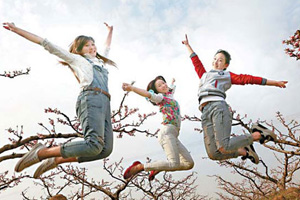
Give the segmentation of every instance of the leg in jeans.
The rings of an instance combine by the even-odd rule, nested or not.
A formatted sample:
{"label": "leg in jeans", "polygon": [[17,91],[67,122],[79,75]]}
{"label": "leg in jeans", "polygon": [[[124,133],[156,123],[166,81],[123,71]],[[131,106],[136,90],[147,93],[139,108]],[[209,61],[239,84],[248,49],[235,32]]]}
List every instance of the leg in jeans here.
{"label": "leg in jeans", "polygon": [[[202,121],[202,126],[204,134],[204,140],[206,151],[208,155],[209,158],[213,160],[221,160],[231,158],[235,158],[239,156],[239,155],[238,151],[232,151],[234,152],[224,154],[219,151],[220,146],[216,146],[220,144],[217,141],[217,133],[215,128],[216,126],[214,123],[213,117],[214,113],[218,111],[217,105],[221,102],[212,102],[207,105],[204,108],[202,112],[203,112],[201,117]],[[226,127],[226,131],[230,138],[231,128],[231,115],[230,115],[227,123],[229,123]],[[216,116],[220,116],[219,114],[215,114]]]}
{"label": "leg in jeans", "polygon": [[102,159],[107,157],[111,154],[113,147],[113,133],[111,121],[111,117],[110,106],[109,106],[106,112],[105,121],[104,141],[104,145],[103,149],[98,155],[89,157],[79,157],[78,160],[79,163],[83,162],[87,162]]}
{"label": "leg in jeans", "polygon": [[215,136],[212,121],[210,120],[205,119],[202,113],[202,125],[204,136],[204,140],[206,151],[208,155],[209,158],[213,160],[221,160],[230,158],[234,158],[238,157],[238,152],[229,154],[222,154],[218,149],[216,145],[215,138]]}
{"label": "leg in jeans", "polygon": [[77,141],[64,144],[61,148],[61,153],[63,158],[76,157],[86,157],[95,156],[102,152],[104,144],[105,120],[106,113],[109,107],[109,101],[104,95],[100,93],[96,94],[92,91],[88,91],[81,94],[78,101],[77,108],[77,116],[79,117],[83,131],[84,137],[84,141]]}
{"label": "leg in jeans", "polygon": [[231,132],[232,120],[232,115],[226,102],[225,101],[221,101],[219,105],[218,103],[215,109],[215,110],[212,114],[213,126],[216,140],[216,144],[218,149],[223,148],[226,153],[230,153],[235,152],[240,148],[247,146],[253,143],[253,139],[251,135],[250,134],[246,134],[233,137],[230,137]]}
{"label": "leg in jeans", "polygon": [[[69,162],[84,162],[85,160],[81,158],[86,156],[89,158],[85,161],[90,161],[106,157],[111,153],[112,149],[112,129],[110,119],[110,109],[109,100],[102,94],[91,94],[87,92],[83,92],[78,98],[77,107],[77,115],[80,120],[83,130],[84,137],[84,141],[80,141],[72,142],[60,146],[48,148],[44,148],[37,152],[38,159],[41,160],[48,158],[51,158],[46,160],[39,166],[34,174],[34,178],[36,178],[47,171],[52,169],[59,164]],[[57,157],[54,159],[50,157]]]}

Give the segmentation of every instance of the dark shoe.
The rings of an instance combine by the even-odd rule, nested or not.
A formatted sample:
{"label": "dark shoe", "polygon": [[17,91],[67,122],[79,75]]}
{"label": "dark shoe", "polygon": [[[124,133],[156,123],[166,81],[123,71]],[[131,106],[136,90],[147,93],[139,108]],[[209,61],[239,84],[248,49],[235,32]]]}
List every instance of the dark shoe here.
{"label": "dark shoe", "polygon": [[259,163],[259,158],[256,152],[255,151],[255,150],[252,144],[246,147],[244,147],[247,152],[247,155],[246,156],[242,156],[241,159],[244,160],[248,158],[249,159],[254,163],[257,164]]}
{"label": "dark shoe", "polygon": [[261,139],[258,141],[262,144],[269,142],[267,141],[272,141],[276,142],[277,140],[277,136],[270,130],[262,125],[258,123],[256,123],[252,125],[252,133],[258,131],[256,132],[260,132],[261,136]]}
{"label": "dark shoe", "polygon": [[136,161],[128,168],[127,168],[123,176],[125,178],[123,179],[128,179],[140,172],[140,170],[135,170],[134,172],[134,167],[142,163],[138,162],[140,161]]}

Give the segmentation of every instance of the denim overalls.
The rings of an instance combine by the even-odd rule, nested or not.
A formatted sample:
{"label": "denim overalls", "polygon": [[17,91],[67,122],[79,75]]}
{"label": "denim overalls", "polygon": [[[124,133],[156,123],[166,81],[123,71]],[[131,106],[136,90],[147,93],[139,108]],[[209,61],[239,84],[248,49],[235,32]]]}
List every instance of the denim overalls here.
{"label": "denim overalls", "polygon": [[[96,160],[106,158],[111,154],[113,146],[113,133],[111,121],[111,116],[110,101],[108,97],[102,93],[98,91],[87,91],[83,90],[79,95],[77,100],[76,109],[76,113],[80,121],[84,137],[84,141],[78,141],[67,143],[61,146],[61,151],[62,157],[66,158],[73,157],[77,157],[78,162],[84,162]],[[102,66],[94,65],[93,62],[87,59],[93,66],[93,80],[89,87],[90,88],[94,88],[96,87],[108,92],[108,71]]]}

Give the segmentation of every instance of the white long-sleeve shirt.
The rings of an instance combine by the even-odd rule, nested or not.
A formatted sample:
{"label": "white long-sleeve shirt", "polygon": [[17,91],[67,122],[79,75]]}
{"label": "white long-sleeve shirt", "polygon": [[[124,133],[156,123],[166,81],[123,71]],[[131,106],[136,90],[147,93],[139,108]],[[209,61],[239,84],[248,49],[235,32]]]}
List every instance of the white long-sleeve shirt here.
{"label": "white long-sleeve shirt", "polygon": [[[97,57],[92,57],[88,54],[85,55],[86,58],[85,58],[80,55],[71,53],[68,51],[52,43],[46,39],[44,39],[41,43],[42,46],[50,53],[57,56],[63,60],[68,63],[73,70],[79,80],[81,90],[82,89],[91,84],[93,80],[93,66],[86,59],[87,58],[92,61],[95,65],[105,66],[105,63],[100,59],[95,58]],[[104,52],[106,58],[107,57],[109,52],[109,48],[107,47]]]}

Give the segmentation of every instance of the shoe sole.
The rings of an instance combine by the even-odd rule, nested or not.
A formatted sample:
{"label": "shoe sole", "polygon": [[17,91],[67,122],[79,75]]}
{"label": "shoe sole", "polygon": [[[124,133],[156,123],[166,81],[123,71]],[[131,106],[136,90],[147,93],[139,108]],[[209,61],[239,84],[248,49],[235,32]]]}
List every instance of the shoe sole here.
{"label": "shoe sole", "polygon": [[[53,162],[53,161],[49,161],[48,159],[43,162],[41,164],[36,170],[34,174],[33,178],[37,179],[39,177],[44,173],[50,170],[55,168],[56,166],[50,168],[48,167],[53,165]],[[52,162],[52,163],[48,164],[46,163],[51,162]],[[47,166],[47,168],[45,167],[43,166]],[[51,159],[53,158],[48,158]],[[46,169],[48,170],[45,170]]]}
{"label": "shoe sole", "polygon": [[259,158],[256,152],[255,151],[254,147],[252,146],[254,145],[250,145],[246,147],[245,148],[248,153],[248,156],[244,156],[240,159],[245,160],[247,158],[249,158],[251,161],[252,162],[256,164],[260,163],[259,162]]}
{"label": "shoe sole", "polygon": [[135,175],[136,174],[129,176],[129,174],[130,170],[135,166],[141,164],[141,163],[142,162],[136,161],[128,168],[127,169],[124,174],[123,177],[124,179],[128,179]]}
{"label": "shoe sole", "polygon": [[257,123],[258,124],[253,124],[252,128],[252,132],[258,131],[258,133],[259,131],[262,137],[259,141],[261,144],[268,143],[266,142],[271,141],[276,142],[277,140],[277,136],[270,130],[262,125]]}

